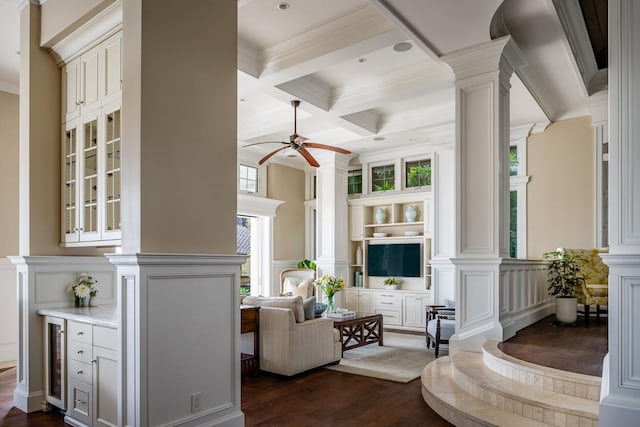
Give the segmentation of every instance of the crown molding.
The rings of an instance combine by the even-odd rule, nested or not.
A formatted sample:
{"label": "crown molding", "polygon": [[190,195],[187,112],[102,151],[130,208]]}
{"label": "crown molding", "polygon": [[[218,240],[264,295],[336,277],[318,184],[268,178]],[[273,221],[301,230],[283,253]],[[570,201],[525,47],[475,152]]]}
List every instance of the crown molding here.
{"label": "crown molding", "polygon": [[117,1],[107,7],[97,15],[82,25],[72,33],[68,35],[51,47],[52,52],[57,61],[59,66],[72,60],[79,55],[82,51],[97,45],[116,32],[121,29],[123,13],[121,1]]}

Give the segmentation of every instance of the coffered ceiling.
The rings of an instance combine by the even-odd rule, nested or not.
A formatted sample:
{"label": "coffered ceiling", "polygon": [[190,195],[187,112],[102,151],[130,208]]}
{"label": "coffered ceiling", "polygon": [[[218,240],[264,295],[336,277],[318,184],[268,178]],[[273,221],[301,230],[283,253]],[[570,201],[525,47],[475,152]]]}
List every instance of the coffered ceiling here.
{"label": "coffered ceiling", "polygon": [[[298,133],[320,143],[341,146],[359,155],[384,150],[450,142],[453,138],[455,106],[453,72],[439,57],[458,49],[491,40],[491,36],[511,35],[527,60],[527,65],[512,77],[511,104],[511,127],[547,123],[554,120],[587,114],[590,95],[570,40],[581,36],[568,36],[556,3],[578,4],[578,0],[288,0],[238,0],[238,143],[240,156],[257,159],[278,146],[267,144],[244,148],[249,143],[286,140],[293,130],[292,99],[302,100],[298,115]],[[18,92],[18,17],[16,0],[0,0],[0,90]],[[285,150],[271,161],[290,161]]]}

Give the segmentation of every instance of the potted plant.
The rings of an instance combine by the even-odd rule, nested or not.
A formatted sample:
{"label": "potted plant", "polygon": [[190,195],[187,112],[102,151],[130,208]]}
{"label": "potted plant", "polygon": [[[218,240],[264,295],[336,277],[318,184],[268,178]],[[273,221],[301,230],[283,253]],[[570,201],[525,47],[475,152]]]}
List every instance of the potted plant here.
{"label": "potted plant", "polygon": [[313,261],[306,259],[303,260],[299,262],[298,261],[297,268],[303,269],[301,268],[304,268],[314,270],[316,270],[316,265]]}
{"label": "potted plant", "polygon": [[556,319],[561,323],[571,324],[576,322],[577,316],[577,300],[576,293],[586,279],[582,271],[582,266],[585,258],[579,253],[570,253],[559,247],[557,250],[545,253],[543,257],[551,262],[548,265],[548,278],[547,278],[549,294],[556,297]]}
{"label": "potted plant", "polygon": [[391,278],[386,278],[384,281],[385,288],[388,289],[393,290],[397,289],[399,283],[398,279],[394,277],[389,277]]}

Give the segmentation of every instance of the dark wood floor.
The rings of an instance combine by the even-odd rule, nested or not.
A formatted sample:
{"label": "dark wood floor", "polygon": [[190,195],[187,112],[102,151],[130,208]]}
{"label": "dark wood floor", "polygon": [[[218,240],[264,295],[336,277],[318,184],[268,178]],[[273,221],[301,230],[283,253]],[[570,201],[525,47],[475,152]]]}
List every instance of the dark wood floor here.
{"label": "dark wood floor", "polygon": [[575,326],[556,326],[555,316],[550,316],[520,331],[511,339],[498,345],[503,352],[517,358],[541,365],[563,370],[601,377],[603,360],[608,350],[607,319],[603,318],[599,322],[592,318],[588,326],[581,315]]}
{"label": "dark wood floor", "polygon": [[[451,425],[430,409],[421,398],[421,384],[419,378],[407,384],[397,383],[322,369],[318,369],[289,379],[262,373],[255,377],[249,376],[242,379],[242,409],[245,414],[247,426],[431,426],[435,427]],[[599,322],[591,321],[588,327],[581,317],[576,326],[556,326],[552,315],[517,333],[515,337],[499,345],[504,352],[520,359],[543,365],[585,374],[601,376],[602,360],[607,351],[607,330],[606,319]],[[25,414],[12,407],[12,394],[15,387],[16,368],[0,371],[0,426],[22,427],[26,426],[49,427],[64,426],[63,416],[57,412]]]}

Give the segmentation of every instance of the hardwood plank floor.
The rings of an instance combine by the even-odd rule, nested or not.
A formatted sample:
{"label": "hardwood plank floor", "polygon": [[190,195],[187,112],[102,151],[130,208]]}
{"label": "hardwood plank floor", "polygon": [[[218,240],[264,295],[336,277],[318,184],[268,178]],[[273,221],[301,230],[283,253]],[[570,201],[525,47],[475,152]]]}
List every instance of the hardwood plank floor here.
{"label": "hardwood plank floor", "polygon": [[[419,378],[407,384],[397,383],[322,369],[318,369],[289,379],[264,373],[255,377],[247,376],[242,379],[242,408],[247,426],[431,426],[435,427],[451,425],[427,406],[421,397],[421,384]],[[607,326],[606,319],[596,322],[592,320],[588,328],[581,317],[576,326],[554,326],[554,317],[550,316],[518,332],[515,337],[499,345],[504,352],[520,359],[547,366],[570,371],[600,376],[603,358],[607,351]],[[0,370],[0,426],[24,427],[53,427],[64,426],[63,415],[57,412],[25,414],[13,407],[12,396],[15,385],[16,369]]]}
{"label": "hardwood plank floor", "polygon": [[553,315],[539,321],[532,325],[517,332],[514,337],[498,345],[503,352],[519,359],[545,366],[568,371],[602,377],[603,358],[608,351],[607,318],[603,318],[598,322],[592,318],[588,326],[580,315],[575,326],[559,326],[555,324],[555,317]]}

